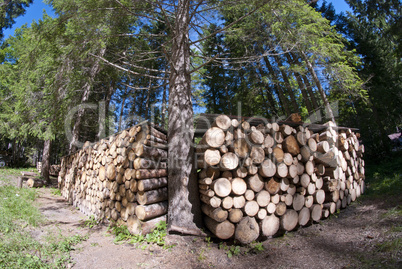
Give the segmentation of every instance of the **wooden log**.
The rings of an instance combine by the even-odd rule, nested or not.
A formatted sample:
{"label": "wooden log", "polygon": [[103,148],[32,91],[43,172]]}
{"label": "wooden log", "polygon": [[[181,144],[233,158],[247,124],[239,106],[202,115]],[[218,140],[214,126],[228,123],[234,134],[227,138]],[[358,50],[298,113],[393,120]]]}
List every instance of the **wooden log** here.
{"label": "wooden log", "polygon": [[218,127],[223,130],[225,131],[231,127],[232,125],[232,121],[228,116],[224,115],[219,115],[219,116],[214,119],[216,120],[212,123],[212,127]]}
{"label": "wooden log", "polygon": [[27,181],[26,185],[30,188],[39,188],[44,186],[45,184],[45,182],[43,180],[35,178],[29,178]]}
{"label": "wooden log", "polygon": [[260,208],[256,216],[257,219],[262,220],[267,216],[267,210],[264,208]]}
{"label": "wooden log", "polygon": [[140,143],[138,143],[135,148],[134,150],[137,156],[139,157],[153,159],[167,159],[167,152],[166,150],[147,146]]}
{"label": "wooden log", "polygon": [[336,167],[337,165],[337,161],[338,151],[334,146],[334,148],[323,154],[322,154],[318,152],[315,154],[314,155],[314,159],[316,163],[321,163],[328,167]]}
{"label": "wooden log", "polygon": [[259,207],[258,203],[256,201],[252,200],[246,202],[245,205],[243,209],[244,213],[248,216],[253,217],[258,213]]}
{"label": "wooden log", "polygon": [[146,159],[140,158],[136,158],[133,164],[135,169],[166,169],[167,167],[167,163],[162,161],[163,160],[156,160],[158,161]]}
{"label": "wooden log", "polygon": [[270,196],[269,192],[265,190],[262,190],[255,195],[256,201],[260,207],[267,207],[270,202]]}
{"label": "wooden log", "polygon": [[220,163],[221,157],[220,150],[216,149],[207,149],[204,153],[203,158],[204,162],[209,166],[213,166],[216,165]]}
{"label": "wooden log", "polygon": [[247,167],[247,171],[249,175],[253,175],[257,174],[258,170],[258,167],[255,165],[253,164]]}
{"label": "wooden log", "polygon": [[293,164],[289,166],[288,171],[288,176],[290,179],[294,179],[294,178],[298,177],[298,170],[297,165],[293,165]]}
{"label": "wooden log", "polygon": [[235,223],[236,223],[240,222],[243,217],[243,211],[241,209],[235,208],[233,208],[229,210],[229,214],[228,218],[230,222]]}
{"label": "wooden log", "polygon": [[266,207],[268,213],[271,214],[275,213],[276,209],[276,204],[272,202],[271,202],[267,205],[267,209]]}
{"label": "wooden log", "polygon": [[293,158],[291,154],[289,153],[284,153],[284,155],[283,162],[288,166],[292,165],[293,161]]}
{"label": "wooden log", "polygon": [[232,197],[233,199],[233,207],[237,209],[240,209],[244,207],[246,202],[245,196],[241,195],[242,196],[236,196]]}
{"label": "wooden log", "polygon": [[224,144],[225,140],[225,135],[224,131],[220,128],[216,127],[212,127],[207,130],[207,131],[202,138],[197,148],[208,148],[206,147],[218,148]]}
{"label": "wooden log", "polygon": [[273,138],[270,134],[269,135],[268,133],[264,139],[263,146],[266,148],[271,148],[273,147],[275,142]]}
{"label": "wooden log", "polygon": [[337,202],[339,199],[339,190],[335,189],[337,190],[335,190],[331,192],[327,192],[325,196],[325,202]]}
{"label": "wooden log", "polygon": [[277,205],[280,201],[281,200],[281,196],[278,194],[276,194],[272,195],[271,193],[271,202]]}
{"label": "wooden log", "polygon": [[306,226],[310,221],[310,209],[306,207],[304,207],[297,213],[299,214],[298,219],[298,224],[301,226]]}
{"label": "wooden log", "polygon": [[250,151],[250,147],[246,139],[241,138],[236,140],[235,140],[233,144],[233,149],[235,154],[241,158],[245,158],[248,157],[249,151]]}
{"label": "wooden log", "polygon": [[224,170],[231,170],[236,169],[239,163],[239,160],[236,154],[232,153],[233,152],[229,152],[225,154],[221,157],[220,166],[220,168]]}
{"label": "wooden log", "polygon": [[277,169],[275,164],[269,159],[265,159],[261,164],[259,170],[258,169],[259,174],[263,177],[271,177],[275,175]]}
{"label": "wooden log", "polygon": [[246,179],[247,184],[248,188],[254,191],[255,192],[260,192],[264,187],[264,182],[262,178],[259,174],[256,174],[247,178]]}
{"label": "wooden log", "polygon": [[206,189],[199,189],[199,193],[208,197],[213,197],[215,194],[216,193],[212,190],[208,189],[204,190]]}
{"label": "wooden log", "polygon": [[280,217],[280,226],[282,230],[286,231],[290,231],[296,228],[296,227],[298,223],[298,214],[295,210],[289,209],[288,209],[284,215]]}
{"label": "wooden log", "polygon": [[314,199],[312,195],[308,195],[306,196],[305,197],[305,202],[304,206],[308,208],[311,208],[314,202]]}
{"label": "wooden log", "polygon": [[294,210],[298,211],[302,209],[305,205],[305,196],[300,194],[296,193],[293,198],[293,201],[292,206]]}
{"label": "wooden log", "polygon": [[233,198],[230,196],[228,196],[224,198],[223,197],[221,207],[227,210],[231,209],[233,206]]}
{"label": "wooden log", "polygon": [[314,163],[311,161],[307,161],[305,165],[305,172],[309,175],[311,176],[314,172]]}
{"label": "wooden log", "polygon": [[310,209],[311,215],[311,219],[316,222],[319,222],[322,216],[322,206],[318,204],[314,204]]}
{"label": "wooden log", "polygon": [[330,146],[328,142],[329,141],[322,141],[318,143],[317,146],[317,151],[323,153],[325,153],[329,151],[330,150]]}
{"label": "wooden log", "polygon": [[200,194],[200,200],[204,203],[209,205],[215,208],[219,207],[221,204],[222,200],[218,197],[215,196],[211,197],[210,197]]}
{"label": "wooden log", "polygon": [[311,138],[307,140],[307,144],[309,149],[310,149],[311,152],[313,152],[317,151],[317,143],[315,139]]}
{"label": "wooden log", "polygon": [[318,190],[313,194],[314,200],[314,202],[318,204],[323,204],[325,200],[325,191],[323,190]]}
{"label": "wooden log", "polygon": [[243,167],[240,167],[236,169],[233,172],[234,176],[240,178],[245,178],[247,175],[247,168]]}
{"label": "wooden log", "polygon": [[296,139],[300,146],[302,146],[306,145],[307,142],[307,138],[305,132],[299,131],[298,133],[297,131],[296,138]]}
{"label": "wooden log", "polygon": [[235,231],[235,225],[229,221],[227,220],[223,222],[218,222],[208,217],[204,217],[204,222],[206,226],[214,235],[223,240],[228,239],[232,237]]}
{"label": "wooden log", "polygon": [[334,214],[337,208],[336,203],[334,202],[329,202],[331,203],[327,203],[323,204],[323,209],[325,209],[329,210],[330,214]]}
{"label": "wooden log", "polygon": [[283,134],[280,132],[277,132],[273,133],[273,135],[274,139],[277,144],[281,144],[283,141]]}
{"label": "wooden log", "polygon": [[214,191],[217,196],[221,197],[225,197],[229,195],[231,193],[232,189],[231,182],[226,178],[219,178],[215,180],[214,180],[211,185],[211,189]]}
{"label": "wooden log", "polygon": [[202,204],[201,207],[202,212],[209,217],[218,222],[221,222],[225,221],[228,217],[228,211],[224,210],[221,207],[215,208],[205,204]]}
{"label": "wooden log", "polygon": [[285,163],[281,163],[277,165],[276,176],[281,177],[279,178],[284,178],[288,176],[288,167]]}
{"label": "wooden log", "polygon": [[307,193],[308,195],[312,195],[316,192],[316,188],[314,183],[312,182],[310,182],[307,188]]}
{"label": "wooden log", "polygon": [[279,181],[272,177],[269,181],[265,182],[264,187],[270,194],[270,195],[274,195],[278,193],[280,190],[280,181]]}
{"label": "wooden log", "polygon": [[167,169],[140,169],[136,170],[136,179],[145,179],[149,178],[166,177],[167,175]]}
{"label": "wooden log", "polygon": [[250,132],[248,138],[249,136],[249,140],[255,145],[259,145],[263,144],[264,140],[264,136],[263,133],[258,130],[254,130]]}
{"label": "wooden log", "polygon": [[296,139],[293,135],[288,135],[284,140],[282,144],[284,150],[289,153],[293,156],[295,156],[300,153],[300,149]]}
{"label": "wooden log", "polygon": [[253,190],[249,189],[247,189],[244,195],[245,199],[248,201],[254,200],[255,196],[255,194]]}
{"label": "wooden log", "polygon": [[136,208],[136,216],[141,220],[146,220],[161,216],[162,215],[167,213],[168,205],[167,201],[157,203],[148,205],[138,205]]}
{"label": "wooden log", "polygon": [[280,182],[280,187],[281,191],[286,192],[288,190],[289,186],[289,180],[286,178],[282,178]]}
{"label": "wooden log", "polygon": [[265,153],[263,148],[259,147],[253,147],[251,148],[250,157],[254,164],[259,164],[263,162],[265,158]]}
{"label": "wooden log", "polygon": [[280,227],[280,219],[274,215],[273,214],[264,218],[261,222],[261,234],[267,237],[275,235],[278,231]]}
{"label": "wooden log", "polygon": [[236,195],[242,195],[246,192],[247,188],[247,185],[245,181],[241,178],[236,177],[238,178],[232,178],[231,183],[232,193]]}
{"label": "wooden log", "polygon": [[243,218],[236,226],[235,235],[235,239],[241,243],[244,244],[249,244],[254,241],[259,237],[260,233],[260,229],[258,224],[255,218],[247,216],[248,217]]}
{"label": "wooden log", "polygon": [[285,203],[283,202],[278,202],[280,203],[276,204],[276,208],[275,213],[277,216],[281,216],[285,214],[287,210],[287,207]]}
{"label": "wooden log", "polygon": [[284,154],[283,150],[279,147],[275,147],[273,150],[273,154],[274,160],[276,160],[277,163],[279,163],[283,162]]}
{"label": "wooden log", "polygon": [[[140,180],[137,183],[137,187],[138,191],[142,191],[140,192],[152,190],[160,188],[165,187],[168,185],[167,177],[163,177],[159,178],[152,178]],[[211,182],[212,184],[212,179]]]}

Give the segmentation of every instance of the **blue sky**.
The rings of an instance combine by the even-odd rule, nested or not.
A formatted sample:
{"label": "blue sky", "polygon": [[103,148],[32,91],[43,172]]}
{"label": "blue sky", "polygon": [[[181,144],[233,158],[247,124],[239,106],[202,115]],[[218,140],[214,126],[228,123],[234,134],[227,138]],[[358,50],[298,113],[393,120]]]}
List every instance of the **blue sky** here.
{"label": "blue sky", "polygon": [[51,16],[55,16],[54,12],[50,6],[45,4],[42,0],[34,0],[32,4],[28,7],[24,16],[19,16],[21,17],[16,18],[16,22],[11,29],[7,29],[4,31],[4,35],[5,39],[9,36],[14,34],[15,29],[16,29],[27,23],[29,25],[31,24],[33,20],[37,21],[42,18],[43,14],[43,10],[46,10],[46,13]]}
{"label": "blue sky", "polygon": [[[31,24],[32,21],[41,19],[43,14],[43,10],[46,10],[47,14],[54,17],[54,13],[51,7],[47,5],[41,0],[34,0],[33,4],[28,8],[25,15],[17,18],[15,23],[11,29],[7,29],[3,32],[6,39],[9,35],[13,35],[15,29],[20,27],[26,23]],[[350,11],[350,9],[344,0],[327,0],[327,2],[332,2],[337,12],[338,13],[342,11]],[[319,0],[320,5],[324,0]]]}

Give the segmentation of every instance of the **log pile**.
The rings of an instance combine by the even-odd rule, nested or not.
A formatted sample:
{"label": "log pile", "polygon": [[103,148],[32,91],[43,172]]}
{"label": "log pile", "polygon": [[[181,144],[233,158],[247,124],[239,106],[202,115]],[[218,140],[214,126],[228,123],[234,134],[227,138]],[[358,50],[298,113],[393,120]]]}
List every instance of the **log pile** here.
{"label": "log pile", "polygon": [[62,159],[58,182],[63,197],[87,215],[92,215],[99,219],[105,218],[125,223],[131,232],[138,233],[142,230],[152,230],[148,227],[156,224],[155,219],[162,220],[167,212],[167,137],[165,132],[147,122],[123,131],[107,139],[103,139],[93,144],[86,142],[81,150]]}
{"label": "log pile", "polygon": [[339,128],[329,125],[323,130],[314,132],[307,127],[297,123],[295,128],[285,124],[269,123],[252,126],[246,121],[241,122],[221,114],[204,135],[197,147],[196,152],[200,198],[202,202],[202,210],[206,227],[219,238],[224,239],[234,238],[245,245],[261,236],[268,237],[304,226],[327,217],[338,209],[344,208],[362,194],[364,190],[364,162],[362,158],[364,146],[359,144],[356,134],[346,128]]}

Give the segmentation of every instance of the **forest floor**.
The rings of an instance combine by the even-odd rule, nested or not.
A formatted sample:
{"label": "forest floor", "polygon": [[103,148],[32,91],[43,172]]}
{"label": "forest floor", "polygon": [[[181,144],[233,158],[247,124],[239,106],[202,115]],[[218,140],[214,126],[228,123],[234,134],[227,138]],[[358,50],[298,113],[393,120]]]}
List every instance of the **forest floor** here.
{"label": "forest floor", "polygon": [[[345,209],[320,222],[274,238],[267,239],[258,243],[247,246],[234,245],[233,242],[221,242],[211,237],[203,237],[167,235],[165,239],[168,249],[155,244],[119,242],[115,243],[115,237],[111,232],[107,224],[97,224],[65,201],[54,188],[39,188],[35,205],[46,219],[39,226],[29,229],[29,233],[35,240],[45,242],[51,236],[61,235],[65,238],[81,238],[68,247],[69,255],[59,267],[76,268],[239,268],[395,268],[402,268],[402,208],[401,173],[388,174],[381,182],[376,179],[383,168],[378,171],[372,172],[373,180],[368,192]],[[16,176],[8,175],[8,184],[16,184]]]}

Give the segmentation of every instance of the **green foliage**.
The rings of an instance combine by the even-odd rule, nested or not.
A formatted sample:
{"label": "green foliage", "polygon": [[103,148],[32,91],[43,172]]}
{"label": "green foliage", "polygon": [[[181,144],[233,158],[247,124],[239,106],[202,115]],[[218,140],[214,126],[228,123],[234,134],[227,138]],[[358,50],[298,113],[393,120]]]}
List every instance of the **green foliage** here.
{"label": "green foliage", "polygon": [[390,155],[389,158],[385,159],[381,162],[375,163],[367,163],[366,179],[366,183],[368,187],[366,194],[369,196],[398,195],[402,194],[402,168],[400,164],[402,163],[402,155],[398,152]]}
{"label": "green foliage", "polygon": [[51,193],[56,196],[61,196],[61,190],[57,188],[50,188]]}
{"label": "green foliage", "polygon": [[253,242],[249,244],[244,246],[236,245],[232,245],[228,246],[225,242],[220,242],[219,245],[219,249],[221,249],[225,251],[229,259],[230,258],[234,256],[242,255],[257,254],[263,251],[264,251],[264,247],[261,242]]}
{"label": "green foliage", "polygon": [[92,214],[88,219],[84,221],[84,225],[87,227],[91,229],[99,225],[102,221],[101,219],[96,219]]}
{"label": "green foliage", "polygon": [[140,234],[138,235],[134,235],[129,232],[127,226],[123,225],[115,225],[110,228],[111,232],[115,235],[114,243],[120,243],[124,242],[132,244],[137,244],[142,249],[146,249],[148,244],[155,244],[165,249],[169,249],[175,246],[173,245],[168,245],[165,240],[167,233],[167,227],[165,221],[160,221],[155,227],[152,232],[144,236]]}

